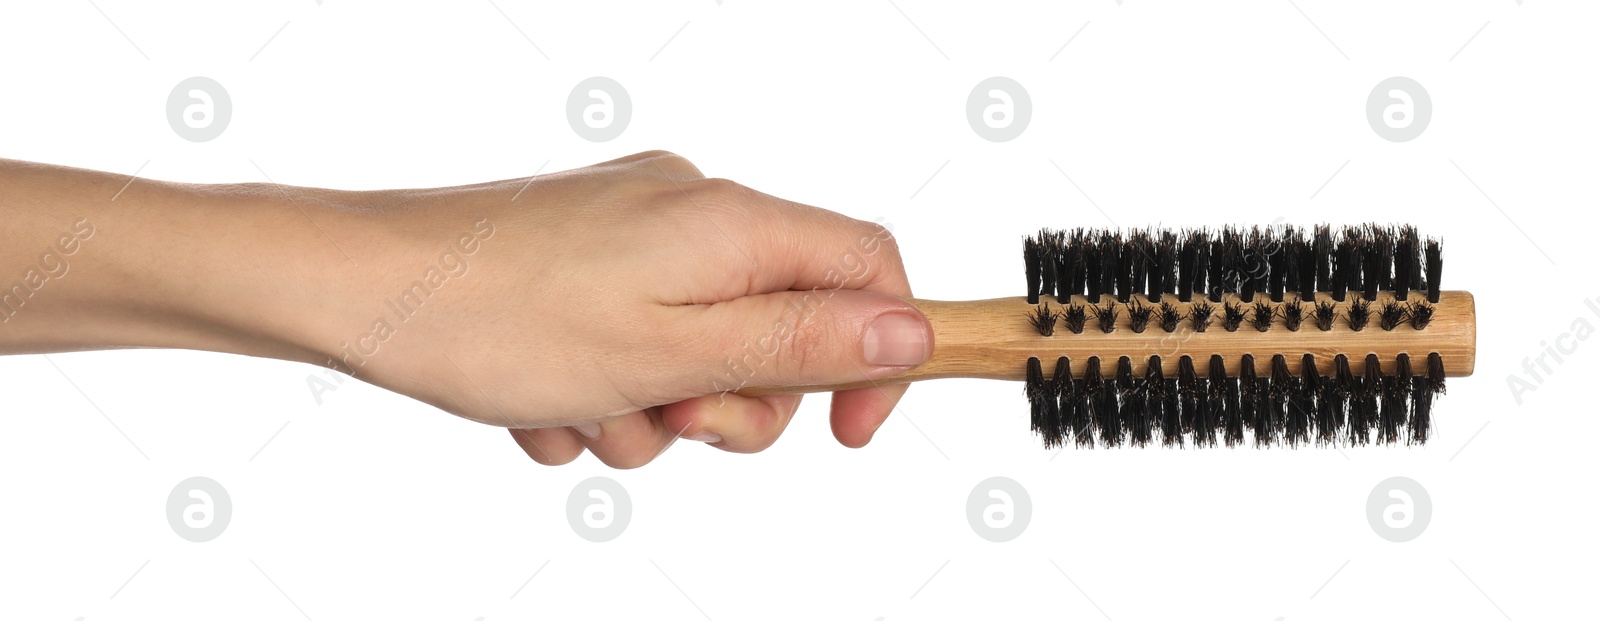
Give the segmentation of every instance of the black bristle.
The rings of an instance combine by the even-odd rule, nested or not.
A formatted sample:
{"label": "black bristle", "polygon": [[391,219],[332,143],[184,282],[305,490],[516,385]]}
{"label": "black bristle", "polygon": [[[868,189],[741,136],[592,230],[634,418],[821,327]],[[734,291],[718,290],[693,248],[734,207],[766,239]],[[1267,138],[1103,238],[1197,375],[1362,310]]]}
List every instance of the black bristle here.
{"label": "black bristle", "polygon": [[1152,436],[1152,425],[1146,416],[1145,399],[1145,388],[1141,382],[1136,382],[1133,376],[1130,357],[1124,356],[1119,359],[1117,368],[1116,385],[1120,401],[1119,418],[1128,442],[1137,447],[1147,446]]}
{"label": "black bristle", "polygon": [[[1075,378],[1071,371],[1069,359],[1063,357],[1058,360],[1057,376],[1067,378],[1060,385],[1060,407],[1063,423],[1063,436],[1070,435],[1078,446],[1085,446],[1086,438],[1088,446],[1093,444],[1093,437],[1090,420],[1086,412],[1086,392],[1083,380]],[[1067,440],[1063,437],[1063,444]]]}
{"label": "black bristle", "polygon": [[1306,353],[1302,358],[1302,367],[1300,377],[1294,382],[1294,391],[1291,397],[1286,420],[1286,437],[1294,438],[1292,445],[1295,441],[1310,443],[1312,436],[1313,426],[1317,415],[1315,401],[1316,394],[1319,388],[1319,375],[1317,371],[1315,357]]}
{"label": "black bristle", "polygon": [[1314,309],[1314,315],[1316,324],[1319,330],[1324,331],[1330,331],[1336,319],[1337,315],[1336,305],[1332,301],[1322,300],[1316,303]]}
{"label": "black bristle", "polygon": [[1051,309],[1047,301],[1036,307],[1028,316],[1028,320],[1041,335],[1047,337],[1053,335],[1056,323],[1062,313]]}
{"label": "black bristle", "polygon": [[1247,303],[1253,302],[1256,294],[1260,289],[1260,285],[1268,267],[1265,257],[1260,250],[1261,240],[1259,229],[1254,229],[1243,240],[1239,263],[1241,269],[1240,276],[1240,299]]}
{"label": "black bristle", "polygon": [[1205,416],[1209,421],[1209,426],[1212,431],[1209,441],[1213,446],[1216,442],[1215,432],[1222,432],[1224,446],[1234,447],[1243,439],[1243,424],[1239,418],[1236,404],[1230,400],[1232,383],[1226,372],[1224,360],[1219,354],[1210,357],[1207,387],[1207,402]]}
{"label": "black bristle", "polygon": [[1178,421],[1175,406],[1169,409],[1168,404],[1175,398],[1173,385],[1164,375],[1161,356],[1152,355],[1148,361],[1145,377],[1145,381],[1148,391],[1146,406],[1150,413],[1149,419],[1155,427],[1160,428],[1163,433],[1162,445],[1167,446],[1181,446],[1183,442],[1181,426]]}
{"label": "black bristle", "polygon": [[1239,375],[1241,416],[1247,426],[1254,427],[1256,422],[1255,417],[1256,410],[1254,397],[1256,374],[1253,354],[1242,354]]}
{"label": "black bristle", "polygon": [[[1199,381],[1191,358],[1186,355],[1179,358],[1177,386],[1180,408],[1180,428],[1185,432],[1192,433],[1196,432],[1196,420],[1200,402],[1200,390]],[[1195,445],[1200,445],[1204,441],[1197,435],[1194,439]]]}
{"label": "black bristle", "polygon": [[1182,318],[1182,314],[1174,304],[1163,301],[1158,309],[1158,322],[1164,332],[1173,332]]}
{"label": "black bristle", "polygon": [[[1222,293],[1237,293],[1241,291],[1243,268],[1242,263],[1243,241],[1239,231],[1231,227],[1225,227],[1220,235],[1222,241],[1221,256],[1223,273],[1220,284]],[[1214,295],[1211,301],[1218,303],[1222,302],[1222,295]]]}
{"label": "black bristle", "polygon": [[1038,304],[1041,285],[1041,269],[1040,265],[1041,253],[1038,242],[1031,238],[1024,238],[1024,257],[1027,281],[1027,299],[1029,304]]}
{"label": "black bristle", "polygon": [[1207,281],[1208,299],[1213,303],[1221,302],[1224,291],[1224,277],[1226,265],[1224,255],[1225,241],[1220,237],[1214,237],[1209,244],[1207,262]]}
{"label": "black bristle", "polygon": [[1429,354],[1427,371],[1427,377],[1429,390],[1436,395],[1445,393],[1445,371],[1441,355],[1437,352],[1433,352]]}
{"label": "black bristle", "polygon": [[1368,300],[1375,300],[1383,279],[1387,277],[1387,272],[1381,264],[1382,250],[1374,229],[1369,228],[1363,247],[1363,273],[1364,297]]}
{"label": "black bristle", "polygon": [[1424,264],[1424,244],[1416,227],[1407,225],[1402,227],[1402,235],[1407,238],[1407,247],[1410,258],[1408,259],[1409,269],[1408,281],[1412,290],[1425,289]]}
{"label": "black bristle", "polygon": [[1114,301],[1108,301],[1104,307],[1098,306],[1093,307],[1097,319],[1097,323],[1103,333],[1107,333],[1114,332],[1116,320],[1119,315],[1118,307]]}
{"label": "black bristle", "polygon": [[1406,321],[1409,308],[1407,305],[1392,300],[1385,303],[1379,312],[1379,325],[1385,331],[1393,331],[1397,326]]}
{"label": "black bristle", "polygon": [[1116,293],[1117,302],[1125,303],[1129,301],[1133,291],[1133,259],[1136,252],[1131,242],[1124,242],[1118,245],[1117,251],[1118,255],[1117,268],[1115,275]]}
{"label": "black bristle", "polygon": [[1404,436],[1409,443],[1409,432],[1400,429],[1411,423],[1412,398],[1414,378],[1408,353],[1401,353],[1396,356],[1396,371],[1394,375],[1385,378],[1384,408],[1388,417],[1387,411],[1392,408],[1395,412],[1394,417],[1394,433],[1389,442],[1397,442]]}
{"label": "black bristle", "polygon": [[1312,300],[1316,291],[1317,263],[1317,256],[1314,245],[1314,241],[1306,238],[1302,234],[1297,243],[1297,252],[1296,259],[1291,267],[1296,275],[1294,290],[1300,300]]}
{"label": "black bristle", "polygon": [[1403,302],[1408,300],[1410,290],[1415,284],[1412,277],[1415,272],[1415,265],[1417,260],[1416,233],[1414,228],[1409,226],[1401,228],[1395,240],[1394,259],[1393,290],[1395,294],[1395,299]]}
{"label": "black bristle", "polygon": [[1368,300],[1359,298],[1352,301],[1346,315],[1350,328],[1354,331],[1358,332],[1364,329],[1370,321],[1371,315],[1371,305]]}
{"label": "black bristle", "polygon": [[1101,269],[1102,255],[1098,246],[1098,235],[1095,231],[1086,232],[1083,242],[1084,275],[1088,301],[1095,304],[1099,304],[1102,291]]}
{"label": "black bristle", "polygon": [[1421,300],[1412,303],[1407,313],[1409,317],[1413,329],[1420,330],[1425,329],[1431,322],[1434,312],[1434,307]]}
{"label": "black bristle", "polygon": [[1312,248],[1313,253],[1312,262],[1314,266],[1315,280],[1315,291],[1331,291],[1333,287],[1331,275],[1332,254],[1333,250],[1331,228],[1326,224],[1315,226]]}
{"label": "black bristle", "polygon": [[[1302,356],[1302,389],[1307,394],[1307,398],[1314,398],[1314,431],[1319,445],[1330,445],[1336,441],[1338,430],[1334,417],[1333,401],[1329,389],[1332,383],[1316,370],[1316,359],[1311,353]],[[1310,372],[1305,371],[1309,368]]]}
{"label": "black bristle", "polygon": [[1352,267],[1349,240],[1342,238],[1337,241],[1330,241],[1332,255],[1330,280],[1327,287],[1322,288],[1329,292],[1333,300],[1339,302],[1345,301],[1348,284],[1351,278],[1349,272]]}
{"label": "black bristle", "polygon": [[1412,415],[1410,423],[1409,443],[1422,444],[1426,442],[1431,431],[1431,410],[1434,397],[1443,392],[1444,382],[1444,371],[1442,361],[1438,353],[1430,353],[1427,364],[1427,376],[1415,376],[1412,381]]}
{"label": "black bristle", "polygon": [[1344,354],[1338,354],[1335,358],[1335,373],[1332,380],[1331,393],[1334,397],[1334,409],[1335,427],[1344,429],[1347,423],[1352,424],[1353,412],[1352,404],[1355,395],[1359,389],[1359,382],[1354,376],[1349,364],[1348,357]]}
{"label": "black bristle", "polygon": [[1365,370],[1358,384],[1353,398],[1349,421],[1351,443],[1363,445],[1370,443],[1372,427],[1378,424],[1379,396],[1381,392],[1381,371],[1374,362],[1375,355],[1364,361]]}
{"label": "black bristle", "polygon": [[[1027,373],[1024,387],[1024,391],[1030,405],[1030,414],[1031,428],[1034,432],[1043,434],[1046,430],[1045,393],[1045,382],[1040,361],[1037,357],[1029,357],[1026,364]],[[1048,447],[1048,436],[1046,436],[1046,442]]]}
{"label": "black bristle", "polygon": [[1070,392],[1072,383],[1067,357],[1058,357],[1054,374],[1047,384],[1044,424],[1040,432],[1047,447],[1052,448],[1063,445],[1067,431],[1066,420],[1063,410],[1067,404],[1066,393]]}
{"label": "black bristle", "polygon": [[1062,322],[1067,329],[1074,334],[1081,334],[1086,324],[1088,314],[1087,309],[1084,305],[1076,304],[1069,304],[1061,313]]}
{"label": "black bristle", "polygon": [[1195,247],[1196,266],[1193,288],[1196,293],[1205,295],[1211,286],[1208,279],[1210,272],[1210,255],[1211,237],[1208,231],[1202,229],[1193,233],[1192,242]]}
{"label": "black bristle", "polygon": [[[1248,277],[1252,280],[1251,291],[1255,293],[1269,292],[1270,280],[1272,269],[1272,256],[1276,251],[1276,239],[1271,229],[1262,230],[1258,227],[1253,227],[1251,232],[1250,243],[1253,258],[1247,260]],[[1253,296],[1244,300],[1249,303],[1255,301]]]}
{"label": "black bristle", "polygon": [[1215,305],[1203,300],[1191,305],[1188,317],[1190,320],[1191,328],[1196,332],[1205,332],[1211,323],[1215,310]]}
{"label": "black bristle", "polygon": [[1381,362],[1377,354],[1369,354],[1365,361],[1368,369],[1366,382],[1374,377],[1373,369],[1377,369],[1375,391],[1379,402],[1378,413],[1378,443],[1391,444],[1399,440],[1400,428],[1405,422],[1405,413],[1400,402],[1396,400],[1398,393],[1394,376],[1384,375],[1381,370]]}
{"label": "black bristle", "polygon": [[1086,421],[1085,435],[1075,435],[1080,430],[1074,424],[1075,438],[1079,446],[1092,447],[1095,442],[1094,435],[1102,418],[1101,408],[1104,402],[1104,396],[1107,390],[1100,369],[1100,361],[1098,357],[1090,357],[1087,362],[1087,366],[1084,377],[1083,392],[1085,399],[1082,414]]}
{"label": "black bristle", "polygon": [[[1162,295],[1175,293],[1177,284],[1178,250],[1178,241],[1175,233],[1168,231],[1163,231],[1157,241],[1157,269],[1151,269],[1151,281],[1156,284],[1155,291]],[[1150,301],[1157,301],[1159,297],[1151,297]]]}
{"label": "black bristle", "polygon": [[1392,274],[1395,249],[1394,243],[1395,239],[1393,228],[1380,228],[1374,227],[1374,240],[1377,252],[1377,266],[1375,270],[1379,289],[1384,290],[1393,290],[1393,279]]}
{"label": "black bristle", "polygon": [[1441,243],[1433,238],[1426,241],[1426,268],[1427,298],[1430,303],[1438,304],[1441,290],[1442,258]]}
{"label": "black bristle", "polygon": [[1179,301],[1186,302],[1192,301],[1198,263],[1199,249],[1195,246],[1196,234],[1188,231],[1183,237],[1178,253],[1179,262],[1177,288]]}
{"label": "black bristle", "polygon": [[1289,250],[1283,239],[1275,235],[1271,239],[1267,257],[1268,270],[1267,291],[1272,302],[1283,302],[1288,274],[1287,266]]}
{"label": "black bristle", "polygon": [[1062,250],[1060,242],[1055,233],[1043,229],[1038,236],[1039,259],[1041,275],[1041,281],[1039,292],[1041,296],[1053,295],[1057,294],[1057,258]]}
{"label": "black bristle", "polygon": [[1130,238],[1130,258],[1132,259],[1131,284],[1135,294],[1150,292],[1147,273],[1149,268],[1149,262],[1154,259],[1153,243],[1147,231],[1135,231]]}
{"label": "black bristle", "polygon": [[[1363,265],[1362,236],[1359,228],[1352,227],[1346,227],[1344,238],[1341,245],[1341,257],[1344,262],[1344,274],[1346,278],[1345,288],[1353,292],[1361,292],[1363,288]],[[1337,285],[1334,290],[1336,300],[1343,300],[1343,294]]]}
{"label": "black bristle", "polygon": [[1086,384],[1098,384],[1099,390],[1089,389],[1092,401],[1098,395],[1098,402],[1094,407],[1094,422],[1102,444],[1109,447],[1119,445],[1123,439],[1116,385],[1106,382],[1101,375],[1100,360],[1093,356],[1090,360],[1089,374],[1086,379]]}
{"label": "black bristle", "polygon": [[1143,304],[1136,299],[1127,305],[1130,327],[1134,333],[1143,333],[1155,312],[1154,308]]}
{"label": "black bristle", "polygon": [[1284,442],[1291,447],[1296,446],[1301,439],[1304,430],[1298,427],[1299,417],[1291,413],[1291,402],[1298,391],[1298,383],[1288,370],[1286,359],[1282,354],[1277,354],[1272,357],[1269,393],[1270,397],[1270,413],[1274,423],[1274,427],[1282,432]]}
{"label": "black bristle", "polygon": [[1086,272],[1088,268],[1087,249],[1088,242],[1086,232],[1080,228],[1073,231],[1067,238],[1067,248],[1066,255],[1071,262],[1065,275],[1058,274],[1058,279],[1068,283],[1068,290],[1063,294],[1065,298],[1057,301],[1068,302],[1071,295],[1081,295],[1085,293],[1086,281]]}
{"label": "black bristle", "polygon": [[1235,302],[1226,302],[1223,307],[1222,327],[1228,332],[1232,332],[1236,331],[1245,318],[1245,312],[1243,306]]}
{"label": "black bristle", "polygon": [[[1107,232],[1102,235],[1100,242],[1100,291],[1104,294],[1113,294],[1115,290],[1115,282],[1118,271],[1120,242],[1112,232]],[[1104,300],[1098,298],[1093,301],[1099,302]]]}
{"label": "black bristle", "polygon": [[1064,232],[1057,232],[1060,249],[1056,258],[1056,298],[1058,302],[1064,304],[1070,302],[1073,293],[1070,288],[1071,284],[1071,273],[1075,266],[1076,261],[1072,254],[1071,242]]}
{"label": "black bristle", "polygon": [[1275,309],[1271,304],[1264,302],[1256,302],[1251,310],[1250,323],[1260,332],[1266,332],[1271,328],[1274,316],[1276,313]]}
{"label": "black bristle", "polygon": [[1285,327],[1291,331],[1298,331],[1305,317],[1304,312],[1304,306],[1300,301],[1296,300],[1284,303],[1279,309],[1279,315],[1283,318]]}
{"label": "black bristle", "polygon": [[1224,417],[1224,439],[1227,446],[1232,447],[1238,446],[1243,443],[1245,424],[1245,414],[1242,408],[1241,397],[1241,382],[1239,378],[1231,377],[1225,377],[1226,391]]}
{"label": "black bristle", "polygon": [[1241,390],[1241,417],[1251,428],[1257,448],[1264,448],[1277,444],[1279,431],[1270,406],[1270,379],[1257,376],[1254,357],[1246,353],[1241,360],[1240,386]]}

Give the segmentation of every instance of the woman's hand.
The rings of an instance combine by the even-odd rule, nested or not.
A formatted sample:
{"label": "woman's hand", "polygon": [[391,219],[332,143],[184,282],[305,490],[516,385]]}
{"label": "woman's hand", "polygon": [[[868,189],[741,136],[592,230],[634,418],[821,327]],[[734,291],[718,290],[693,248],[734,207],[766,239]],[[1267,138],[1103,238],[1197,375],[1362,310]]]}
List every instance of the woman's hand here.
{"label": "woman's hand", "polygon": [[[901,299],[911,294],[894,240],[883,227],[762,194],[725,180],[705,178],[687,159],[653,151],[564,173],[453,188],[354,192],[262,184],[196,185],[160,182],[61,167],[0,160],[0,191],[7,225],[0,239],[0,262],[27,268],[0,294],[0,354],[129,347],[173,347],[238,353],[320,364],[477,421],[510,428],[518,444],[540,464],[568,463],[587,449],[615,468],[642,466],[681,436],[740,453],[763,450],[783,431],[801,401],[798,395],[752,398],[729,390],[871,381],[926,361],[933,339],[925,317]],[[834,393],[831,419],[835,436],[848,447],[864,446],[891,411],[905,387],[885,385]]]}
{"label": "woman's hand", "polygon": [[[800,395],[749,397],[727,392],[745,386],[789,386],[877,379],[923,362],[931,350],[931,332],[920,312],[900,299],[912,295],[894,240],[882,226],[772,197],[721,179],[706,179],[689,161],[668,152],[649,152],[569,172],[457,188],[369,193],[362,201],[409,252],[389,256],[385,288],[370,289],[366,317],[351,323],[350,334],[330,356],[335,368],[470,419],[510,428],[518,444],[538,463],[566,464],[588,449],[610,466],[628,468],[646,464],[680,436],[736,452],[760,451],[773,443],[799,406]],[[902,384],[837,392],[833,397],[831,424],[838,441],[855,448],[867,443],[906,389]]]}

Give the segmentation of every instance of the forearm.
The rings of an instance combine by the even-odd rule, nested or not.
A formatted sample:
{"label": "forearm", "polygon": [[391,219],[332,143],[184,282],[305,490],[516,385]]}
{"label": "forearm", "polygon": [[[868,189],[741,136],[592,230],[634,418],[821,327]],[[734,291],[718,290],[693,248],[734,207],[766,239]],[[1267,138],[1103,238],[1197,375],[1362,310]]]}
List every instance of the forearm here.
{"label": "forearm", "polygon": [[0,237],[0,353],[32,353],[130,347],[168,347],[219,351],[321,363],[328,349],[313,318],[339,316],[327,306],[343,298],[327,295],[357,268],[316,225],[337,227],[359,245],[362,231],[342,221],[359,214],[340,205],[345,193],[261,185],[208,186],[166,183],[84,170],[0,160],[0,217],[6,223]]}

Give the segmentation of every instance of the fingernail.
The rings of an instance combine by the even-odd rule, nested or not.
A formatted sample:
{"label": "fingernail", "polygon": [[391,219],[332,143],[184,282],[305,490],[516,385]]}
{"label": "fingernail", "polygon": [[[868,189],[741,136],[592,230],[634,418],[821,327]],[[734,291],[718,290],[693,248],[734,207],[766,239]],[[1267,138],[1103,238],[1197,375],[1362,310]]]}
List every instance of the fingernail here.
{"label": "fingernail", "polygon": [[722,441],[723,438],[717,433],[707,431],[703,431],[691,436],[686,436],[687,439],[700,442],[708,443],[714,443]]}
{"label": "fingernail", "polygon": [[580,434],[589,439],[595,439],[599,437],[601,433],[601,427],[599,423],[584,423],[586,424],[575,425],[571,427]]}
{"label": "fingernail", "polygon": [[929,357],[930,341],[930,331],[923,319],[901,312],[890,312],[879,316],[869,326],[863,340],[863,357],[869,364],[881,366],[906,366],[922,364]]}

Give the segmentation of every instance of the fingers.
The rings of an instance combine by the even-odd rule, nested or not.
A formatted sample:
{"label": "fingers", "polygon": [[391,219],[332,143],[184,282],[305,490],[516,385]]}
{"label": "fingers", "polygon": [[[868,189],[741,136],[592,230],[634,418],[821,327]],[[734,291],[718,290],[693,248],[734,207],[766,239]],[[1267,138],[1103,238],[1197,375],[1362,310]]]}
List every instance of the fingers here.
{"label": "fingers", "polygon": [[870,441],[878,429],[892,412],[910,384],[885,384],[880,386],[835,392],[831,403],[830,422],[834,436],[842,444],[851,448],[861,448]]}
{"label": "fingers", "polygon": [[513,438],[535,462],[545,465],[561,465],[572,462],[587,449],[608,466],[620,469],[636,468],[650,462],[668,447],[677,436],[666,432],[661,420],[659,408],[650,408],[600,421],[565,427],[533,429],[510,429]]}
{"label": "fingers", "polygon": [[596,455],[606,465],[620,469],[636,468],[647,464],[663,452],[678,437],[674,432],[667,430],[661,419],[661,408],[656,407],[606,419],[600,422],[574,426],[573,430],[584,446]]}
{"label": "fingers", "polygon": [[684,438],[704,442],[724,450],[741,453],[753,453],[769,448],[783,432],[800,404],[802,395],[785,395],[755,398],[729,393],[703,396],[663,406],[663,420],[669,429],[673,429]]}
{"label": "fingers", "polygon": [[688,393],[675,396],[679,399],[747,387],[807,387],[877,380],[926,362],[934,347],[932,329],[918,308],[897,297],[868,291],[824,290],[752,295],[712,305],[668,309],[681,315],[670,322],[672,344],[656,354],[666,372],[675,375],[674,384]]}
{"label": "fingers", "polygon": [[519,446],[536,462],[545,465],[562,465],[572,461],[582,454],[585,448],[571,429],[563,428],[525,429],[508,429],[512,436]]}

